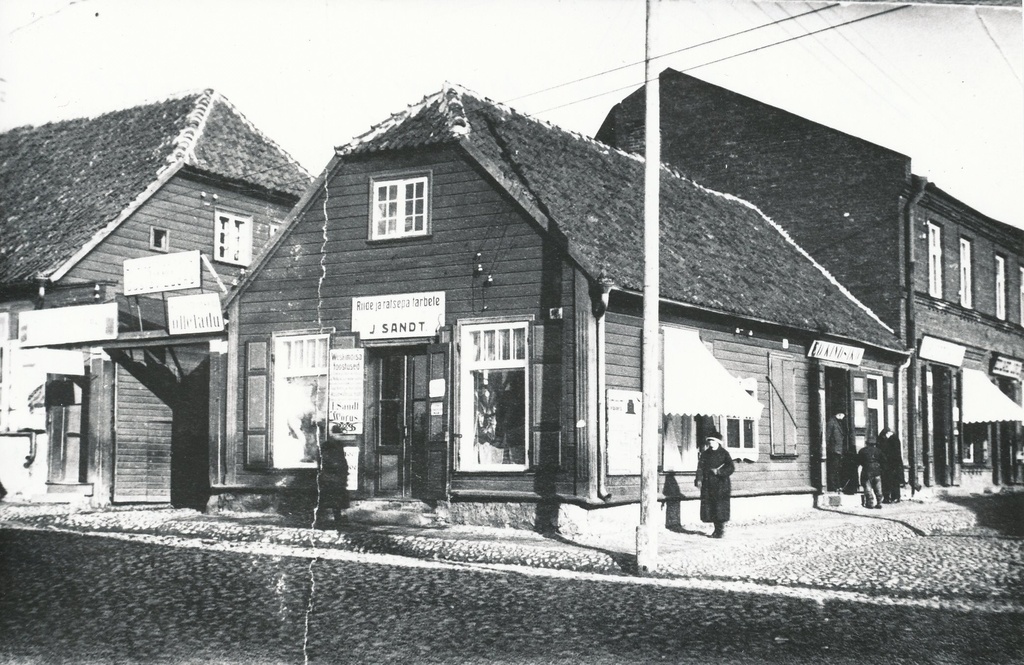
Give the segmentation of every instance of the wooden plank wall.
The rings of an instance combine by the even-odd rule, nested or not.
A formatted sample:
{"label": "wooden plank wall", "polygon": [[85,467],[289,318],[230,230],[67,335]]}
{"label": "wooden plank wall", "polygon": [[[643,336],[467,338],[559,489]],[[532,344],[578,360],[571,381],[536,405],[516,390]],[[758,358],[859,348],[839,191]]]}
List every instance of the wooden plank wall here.
{"label": "wooden plank wall", "polygon": [[[536,321],[546,321],[549,307],[563,307],[561,325],[572,331],[574,279],[560,251],[545,243],[537,226],[527,220],[515,203],[454,149],[437,149],[345,161],[324,192],[314,199],[240,298],[239,343],[267,339],[275,332],[331,326],[339,333],[350,332],[352,297],[437,290],[445,290],[448,325],[461,318],[508,315],[533,316]],[[431,174],[431,236],[385,242],[369,242],[370,178],[379,174]],[[520,491],[532,491],[532,480],[522,473],[516,480],[505,474],[473,474],[473,487]],[[239,484],[266,487],[276,479],[265,472],[245,470],[242,448],[236,441],[231,461],[238,470]],[[572,405],[575,388],[572,363],[563,363],[562,402]],[[233,405],[238,431],[244,431],[242,420],[244,394]],[[576,344],[572,335],[561,336],[571,354]],[[477,251],[485,271],[474,275]],[[483,286],[487,275],[494,277],[491,286]],[[321,282],[321,259],[326,272]]]}
{"label": "wooden plank wall", "polygon": [[116,370],[115,441],[114,470],[114,502],[169,502],[171,483],[171,433],[172,414],[170,408],[123,368],[118,366]]}

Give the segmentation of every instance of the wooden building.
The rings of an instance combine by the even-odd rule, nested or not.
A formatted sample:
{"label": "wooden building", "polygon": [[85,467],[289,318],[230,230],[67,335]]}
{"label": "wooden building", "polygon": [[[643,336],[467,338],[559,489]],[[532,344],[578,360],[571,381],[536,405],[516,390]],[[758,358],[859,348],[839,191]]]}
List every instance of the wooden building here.
{"label": "wooden building", "polygon": [[[662,159],[705,185],[736,194],[756,204],[899,334],[904,347],[914,353],[899,386],[901,436],[912,481],[920,486],[984,488],[1024,481],[1024,390],[1024,230],[990,218],[912,172],[911,157],[682,73],[668,69],[660,74]],[[644,139],[644,93],[641,88],[611,109],[596,138],[625,150],[641,151]],[[856,385],[838,383],[841,394],[855,391]],[[840,393],[827,399],[845,402]]]}
{"label": "wooden building", "polygon": [[305,171],[242,116],[223,96],[209,90],[94,117],[14,129],[0,136],[0,476],[11,500],[87,501],[93,504],[155,502],[205,507],[210,481],[208,421],[220,422],[223,400],[209,391],[210,377],[222,371],[226,336],[221,323],[220,299],[271,237],[310,180]]}
{"label": "wooden building", "polygon": [[[211,488],[222,506],[275,505],[316,492],[317,450],[327,443],[344,446],[353,498],[390,505],[403,502],[432,508],[448,520],[573,529],[597,520],[633,519],[638,499],[642,256],[642,159],[569,133],[451,85],[337,150],[335,157],[306,193],[278,236],[228,300],[229,362],[224,385],[227,408],[219,459],[225,460],[224,476]],[[686,519],[693,507],[697,441],[707,428],[718,427],[742,467],[735,477],[736,495],[765,511],[793,503],[808,507],[820,489],[819,433],[826,408],[818,394],[832,371],[848,373],[862,392],[848,395],[881,423],[894,416],[885,396],[905,356],[895,335],[770,220],[743,200],[708,190],[666,168],[662,172],[661,257],[664,415],[661,485],[669,519]],[[871,398],[869,376],[880,381]]]}

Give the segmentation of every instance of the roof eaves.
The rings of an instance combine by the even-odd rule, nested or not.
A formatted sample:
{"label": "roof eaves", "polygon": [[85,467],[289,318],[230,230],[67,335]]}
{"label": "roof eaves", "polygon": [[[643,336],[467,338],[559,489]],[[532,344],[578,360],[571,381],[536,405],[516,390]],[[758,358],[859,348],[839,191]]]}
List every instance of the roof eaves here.
{"label": "roof eaves", "polygon": [[71,269],[94,249],[147,201],[176,174],[184,166],[184,162],[179,160],[161,169],[154,180],[127,206],[110,222],[101,229],[71,257],[49,275],[39,275],[53,282],[62,279]]}

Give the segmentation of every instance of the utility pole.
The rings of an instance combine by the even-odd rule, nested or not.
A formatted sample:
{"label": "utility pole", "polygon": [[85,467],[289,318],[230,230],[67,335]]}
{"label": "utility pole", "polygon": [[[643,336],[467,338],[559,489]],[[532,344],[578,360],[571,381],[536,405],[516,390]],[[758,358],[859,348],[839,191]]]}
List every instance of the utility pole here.
{"label": "utility pole", "polygon": [[644,262],[642,361],[642,430],[641,439],[640,522],[636,534],[637,562],[639,573],[657,571],[658,495],[658,432],[660,423],[659,378],[660,333],[659,328],[660,274],[660,226],[659,221],[660,189],[660,95],[658,75],[652,72],[652,11],[655,0],[646,1],[645,76]]}

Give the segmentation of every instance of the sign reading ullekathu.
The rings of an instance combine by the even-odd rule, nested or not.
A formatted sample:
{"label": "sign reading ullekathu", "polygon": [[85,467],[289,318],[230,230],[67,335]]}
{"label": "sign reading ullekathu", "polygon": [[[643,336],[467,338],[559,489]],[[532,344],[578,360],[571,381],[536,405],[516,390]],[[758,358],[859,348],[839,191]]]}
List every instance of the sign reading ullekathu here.
{"label": "sign reading ullekathu", "polygon": [[167,323],[168,333],[172,335],[201,333],[222,331],[224,327],[221,305],[218,295],[213,293],[191,295],[167,298]]}
{"label": "sign reading ullekathu", "polygon": [[359,333],[361,339],[377,339],[423,337],[432,337],[445,323],[445,291],[432,292],[408,293],[383,296],[352,297],[352,330]]}

